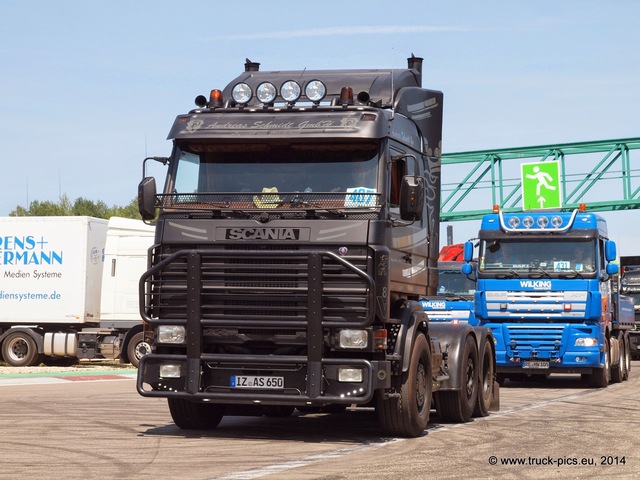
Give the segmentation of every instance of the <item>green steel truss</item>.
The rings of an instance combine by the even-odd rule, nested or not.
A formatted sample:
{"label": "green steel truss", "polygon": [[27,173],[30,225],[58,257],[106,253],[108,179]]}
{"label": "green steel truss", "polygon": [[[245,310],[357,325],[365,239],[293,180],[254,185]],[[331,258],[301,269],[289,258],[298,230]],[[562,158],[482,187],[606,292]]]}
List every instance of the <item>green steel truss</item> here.
{"label": "green steel truss", "polygon": [[520,164],[549,161],[558,161],[560,166],[563,210],[572,210],[585,202],[589,211],[603,211],[633,209],[640,209],[640,138],[623,139],[487,150],[442,154],[441,221],[472,220],[491,212],[493,205],[498,205],[506,212],[522,211],[521,173]]}

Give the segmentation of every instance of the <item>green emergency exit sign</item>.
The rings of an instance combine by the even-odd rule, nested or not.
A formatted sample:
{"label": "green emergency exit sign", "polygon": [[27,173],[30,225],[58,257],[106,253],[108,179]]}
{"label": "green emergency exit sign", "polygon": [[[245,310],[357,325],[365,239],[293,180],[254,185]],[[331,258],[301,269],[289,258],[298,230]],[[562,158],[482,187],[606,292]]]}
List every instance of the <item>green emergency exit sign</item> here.
{"label": "green emergency exit sign", "polygon": [[561,207],[560,175],[559,162],[555,161],[548,162],[526,163],[521,165],[522,196],[523,206],[523,210],[544,209],[556,209]]}

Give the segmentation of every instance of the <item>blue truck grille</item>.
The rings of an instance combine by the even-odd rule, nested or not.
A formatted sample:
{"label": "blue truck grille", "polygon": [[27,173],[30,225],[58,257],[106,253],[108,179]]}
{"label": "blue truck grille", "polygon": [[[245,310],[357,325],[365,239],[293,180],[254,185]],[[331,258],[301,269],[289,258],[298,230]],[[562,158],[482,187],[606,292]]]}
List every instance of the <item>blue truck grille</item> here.
{"label": "blue truck grille", "polygon": [[534,357],[540,355],[548,358],[551,352],[559,352],[561,347],[564,329],[563,325],[515,325],[506,327],[507,335],[505,342],[508,351],[514,355],[526,358]]}

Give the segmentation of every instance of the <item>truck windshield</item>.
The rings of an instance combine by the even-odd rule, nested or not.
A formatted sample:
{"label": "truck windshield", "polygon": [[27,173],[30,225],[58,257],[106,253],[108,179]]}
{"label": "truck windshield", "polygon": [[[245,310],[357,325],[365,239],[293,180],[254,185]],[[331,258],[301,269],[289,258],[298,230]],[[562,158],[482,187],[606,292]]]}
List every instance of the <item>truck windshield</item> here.
{"label": "truck windshield", "polygon": [[376,193],[378,189],[378,158],[379,146],[373,142],[362,145],[342,144],[291,144],[278,146],[259,144],[189,144],[176,151],[173,169],[173,184],[169,187],[172,194],[274,192],[353,192]]}
{"label": "truck windshield", "polygon": [[569,275],[578,276],[592,276],[596,270],[596,245],[594,239],[578,239],[574,238],[546,240],[538,238],[527,241],[522,237],[515,238],[487,239],[481,241],[480,250],[479,274],[502,274],[509,273],[515,276],[521,276],[538,275],[560,277]]}
{"label": "truck windshield", "polygon": [[438,275],[438,295],[443,296],[454,295],[467,296],[472,297],[476,289],[476,284],[460,271],[460,267],[456,270],[452,269],[445,269],[439,268]]}

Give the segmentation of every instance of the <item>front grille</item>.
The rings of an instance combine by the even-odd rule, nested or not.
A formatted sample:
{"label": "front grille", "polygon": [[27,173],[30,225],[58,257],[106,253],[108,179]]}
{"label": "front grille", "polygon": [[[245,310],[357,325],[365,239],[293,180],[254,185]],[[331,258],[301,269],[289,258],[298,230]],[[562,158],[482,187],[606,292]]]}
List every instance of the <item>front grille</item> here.
{"label": "front grille", "polygon": [[507,326],[508,336],[506,340],[508,344],[514,352],[524,352],[533,350],[538,351],[557,351],[562,342],[564,326],[538,325],[533,325],[529,326]]}
{"label": "front grille", "polygon": [[369,259],[365,249],[356,249],[347,256],[339,258],[325,251],[284,248],[260,248],[229,248],[189,250],[163,250],[159,247],[154,253],[154,268],[147,275],[145,294],[146,310],[152,320],[186,320],[189,309],[198,308],[202,323],[221,326],[285,327],[289,325],[304,326],[309,315],[321,315],[323,322],[363,324],[371,305],[372,280],[365,274]]}

